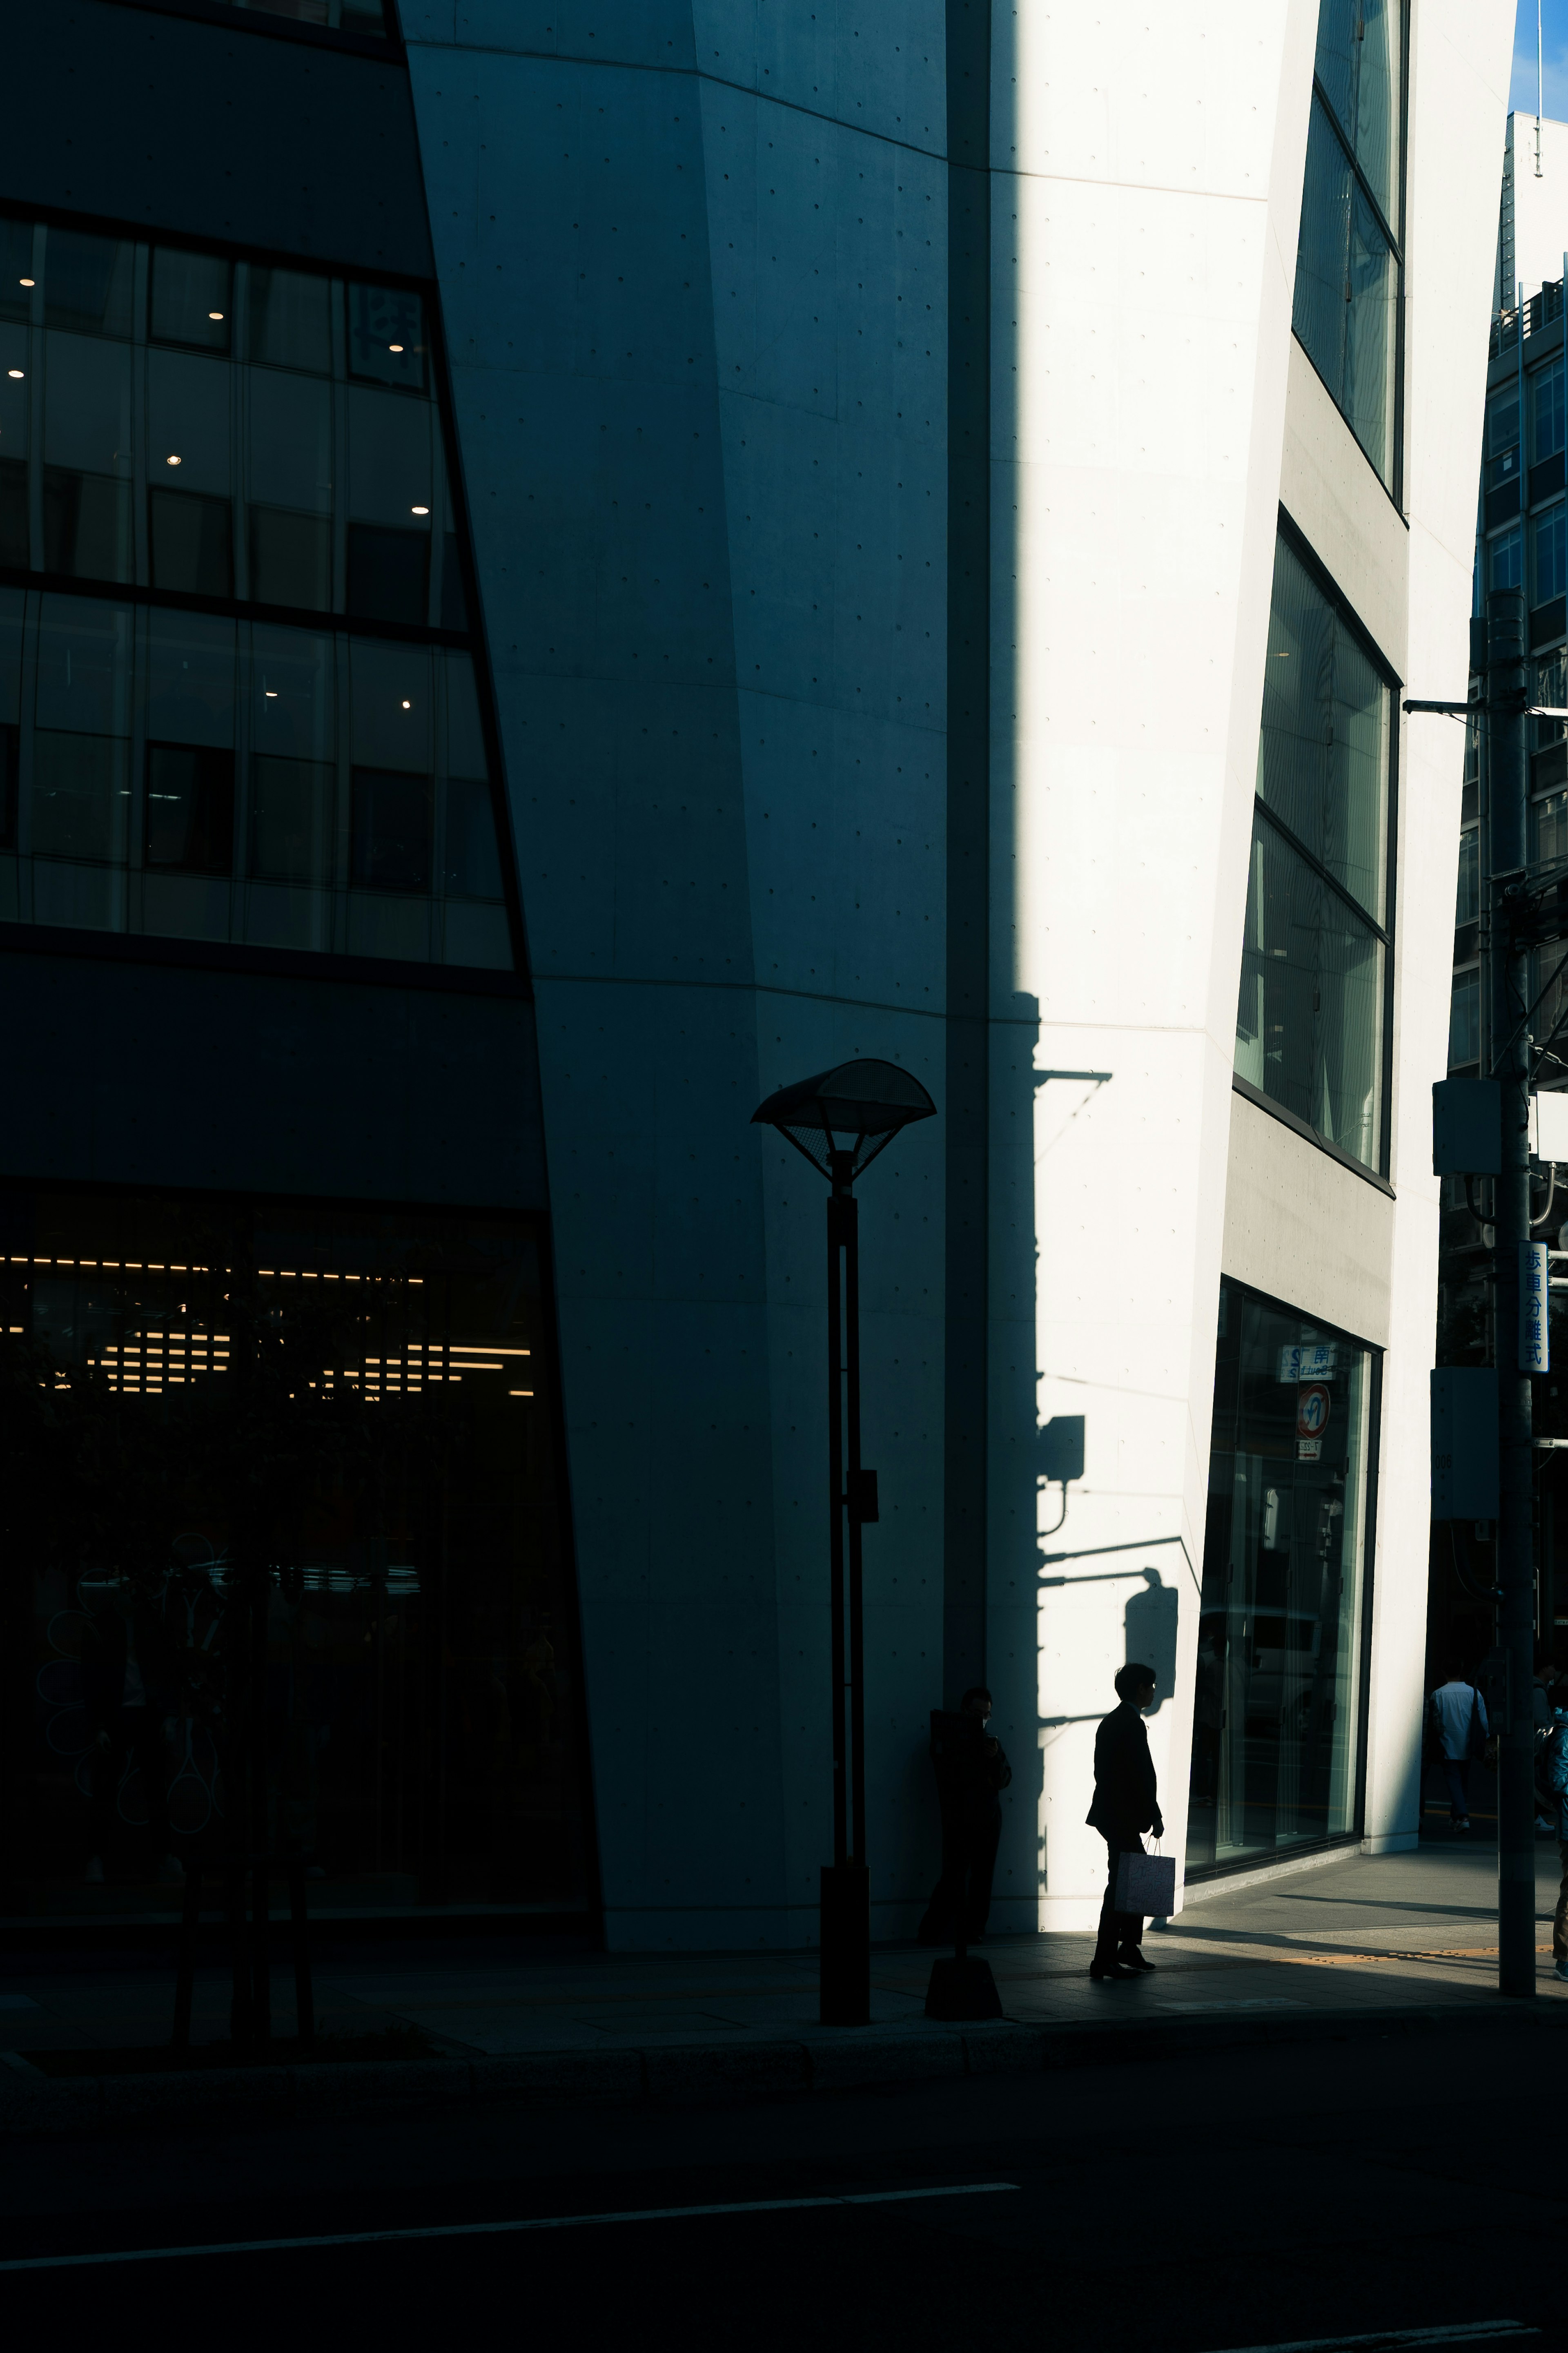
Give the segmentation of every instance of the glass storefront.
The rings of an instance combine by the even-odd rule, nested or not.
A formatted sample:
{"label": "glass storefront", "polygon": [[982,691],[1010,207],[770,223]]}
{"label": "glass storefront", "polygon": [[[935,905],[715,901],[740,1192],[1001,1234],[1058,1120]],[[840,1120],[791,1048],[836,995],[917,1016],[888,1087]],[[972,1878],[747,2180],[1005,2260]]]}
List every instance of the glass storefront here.
{"label": "glass storefront", "polygon": [[1373,1399],[1373,1354],[1359,1342],[1222,1281],[1194,1708],[1186,1866],[1189,1873],[1354,1831],[1358,1815]]}
{"label": "glass storefront", "polygon": [[585,1779],[574,1613],[563,1518],[554,1386],[541,1289],[541,1236],[531,1220],[267,1200],[212,1199],[0,1189],[5,1634],[4,1905],[13,1913],[75,1917],[168,1910],[191,1857],[216,1872],[264,1817],[269,1850],[303,1858],[314,1911],[400,1911],[428,1905],[580,1907],[585,1901]]}

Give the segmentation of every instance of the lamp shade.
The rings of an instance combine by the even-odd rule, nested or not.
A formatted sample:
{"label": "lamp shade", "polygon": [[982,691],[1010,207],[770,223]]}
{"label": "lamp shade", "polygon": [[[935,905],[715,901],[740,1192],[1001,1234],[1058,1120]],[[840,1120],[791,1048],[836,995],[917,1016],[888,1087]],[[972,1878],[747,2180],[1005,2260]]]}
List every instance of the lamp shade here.
{"label": "lamp shade", "polygon": [[935,1114],[936,1106],[923,1085],[901,1067],[878,1059],[847,1062],[780,1090],[764,1101],[752,1114],[752,1123],[777,1128],[825,1176],[834,1174],[827,1155],[847,1151],[850,1155],[849,1176],[858,1176],[903,1126]]}

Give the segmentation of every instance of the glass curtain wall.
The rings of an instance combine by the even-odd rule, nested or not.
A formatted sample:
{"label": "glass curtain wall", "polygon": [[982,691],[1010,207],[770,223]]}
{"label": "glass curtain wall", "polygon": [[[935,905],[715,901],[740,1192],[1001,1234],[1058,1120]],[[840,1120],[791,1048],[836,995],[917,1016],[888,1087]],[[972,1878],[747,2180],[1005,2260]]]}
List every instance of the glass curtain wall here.
{"label": "glass curtain wall", "polygon": [[1387,489],[1394,488],[1398,306],[1400,280],[1400,155],[1402,16],[1398,0],[1321,0],[1294,293],[1293,329]]}
{"label": "glass curtain wall", "polygon": [[422,299],[416,291],[10,220],[0,223],[0,754],[8,785],[0,816],[0,919],[502,968],[512,962],[495,802],[464,596],[458,530]]}
{"label": "glass curtain wall", "polygon": [[1343,620],[1282,537],[1276,550],[1235,1059],[1237,1075],[1364,1166],[1381,1166],[1387,963],[1390,690]]}
{"label": "glass curtain wall", "polygon": [[[219,1872],[254,1818],[235,1793],[262,1780],[271,1849],[301,1856],[319,1907],[392,1909],[441,1903],[582,1905],[585,1888],[580,1689],[536,1229],[530,1221],[270,1200],[214,1201],[0,1190],[0,1369],[6,1628],[1,1656],[6,1909],[64,1918],[168,1906],[187,1862]],[[266,1707],[255,1711],[259,1639]]]}
{"label": "glass curtain wall", "polygon": [[1186,1865],[1190,1873],[1353,1831],[1357,1828],[1369,1502],[1373,1356],[1359,1344],[1226,1281],[1222,1281],[1199,1638]]}

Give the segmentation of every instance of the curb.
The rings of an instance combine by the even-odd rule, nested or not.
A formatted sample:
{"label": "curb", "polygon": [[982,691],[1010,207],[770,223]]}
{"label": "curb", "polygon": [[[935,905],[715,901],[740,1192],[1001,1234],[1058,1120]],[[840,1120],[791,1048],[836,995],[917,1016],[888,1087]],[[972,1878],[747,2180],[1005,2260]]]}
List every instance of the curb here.
{"label": "curb", "polygon": [[14,2061],[0,2071],[0,2141],[220,2126],[227,2129],[440,2109],[474,2102],[626,2105],[730,2103],[844,2093],[881,2085],[1033,2073],[1248,2046],[1272,2048],[1324,2041],[1366,2041],[1504,2026],[1568,2031],[1568,2004],[1497,2008],[1481,2002],[1347,2010],[1322,2009],[1251,2017],[1205,2016],[1037,2026],[1006,2020],[976,2027],[898,2031],[851,2030],[833,2038],[608,2050],[581,2049],[475,2058],[332,2063],[274,2069],[226,2068],[183,2074],[51,2078]]}

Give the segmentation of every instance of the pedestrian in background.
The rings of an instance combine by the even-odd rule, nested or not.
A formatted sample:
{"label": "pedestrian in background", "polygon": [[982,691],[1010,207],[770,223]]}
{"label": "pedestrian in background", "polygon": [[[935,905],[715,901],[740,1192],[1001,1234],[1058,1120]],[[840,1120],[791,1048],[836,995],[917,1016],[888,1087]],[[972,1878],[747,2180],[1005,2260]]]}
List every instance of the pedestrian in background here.
{"label": "pedestrian in background", "polygon": [[1095,1790],[1087,1821],[1100,1831],[1108,1846],[1108,1882],[1089,1975],[1096,1982],[1128,1978],[1153,1970],[1154,1965],[1142,1956],[1143,1916],[1116,1910],[1118,1867],[1123,1852],[1143,1852],[1142,1833],[1151,1829],[1157,1839],[1164,1834],[1143,1715],[1153,1704],[1157,1677],[1152,1666],[1129,1662],[1113,1679],[1120,1704],[1102,1719],[1097,1730],[1094,1753]]}
{"label": "pedestrian in background", "polygon": [[1470,1828],[1468,1784],[1470,1760],[1483,1751],[1489,1730],[1485,1704],[1479,1689],[1465,1678],[1458,1664],[1448,1679],[1433,1692],[1428,1702],[1429,1723],[1443,1763],[1449,1796],[1451,1825],[1456,1831],[1468,1831]]}

